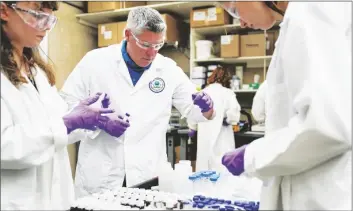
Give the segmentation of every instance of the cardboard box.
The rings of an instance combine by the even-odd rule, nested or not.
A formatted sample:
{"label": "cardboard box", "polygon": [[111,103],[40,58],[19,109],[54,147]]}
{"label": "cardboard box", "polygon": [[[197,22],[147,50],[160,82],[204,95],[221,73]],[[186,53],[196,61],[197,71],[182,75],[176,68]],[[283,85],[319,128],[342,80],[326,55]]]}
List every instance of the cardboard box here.
{"label": "cardboard box", "polygon": [[117,41],[116,39],[117,43],[120,43],[123,39],[124,41],[125,33],[124,35],[124,30],[127,24],[127,22],[126,21],[122,21],[117,23],[118,25],[118,26]]}
{"label": "cardboard box", "polygon": [[121,2],[117,1],[118,2],[88,2],[88,13],[99,12],[113,10],[117,9],[121,9]]}
{"label": "cardboard box", "polygon": [[146,1],[146,4],[149,5],[162,4],[167,3],[171,3],[171,0],[170,2],[168,1]]}
{"label": "cardboard box", "polygon": [[257,34],[241,35],[240,38],[240,56],[243,57],[263,56],[265,56],[266,50],[266,41],[265,34],[261,33],[262,34]]}
{"label": "cardboard box", "polygon": [[126,25],[126,22],[113,22],[115,23],[99,24],[98,27],[98,47],[105,47],[114,44],[120,43],[124,38],[124,29]]}
{"label": "cardboard box", "polygon": [[180,22],[170,15],[168,14],[162,14],[162,16],[167,26],[166,38],[166,42],[170,42],[172,43],[176,41],[180,41],[180,36],[179,31],[181,30],[178,30],[180,25]]}
{"label": "cardboard box", "polygon": [[100,1],[98,2],[88,2],[88,11],[89,13],[96,12],[109,11],[118,9],[131,8],[129,7],[141,6],[146,5],[146,1],[109,1],[111,2],[105,1]]}
{"label": "cardboard box", "polygon": [[[100,24],[98,27],[98,47],[103,47],[118,43],[120,43],[124,38],[124,30],[126,26],[127,22],[125,21],[121,21],[123,22],[117,22],[104,24]],[[168,14],[162,14],[162,16],[167,26],[166,38],[166,42],[171,42],[180,41],[180,30],[178,30],[180,25],[180,21],[179,21],[170,15]]]}
{"label": "cardboard box", "polygon": [[146,1],[122,1],[121,4],[121,8],[129,8],[133,7],[142,6],[146,5]]}
{"label": "cardboard box", "polygon": [[221,56],[222,58],[231,57],[239,57],[240,55],[240,39],[239,35],[222,35],[221,38]]}
{"label": "cardboard box", "polygon": [[264,81],[263,68],[251,68],[247,67],[246,70],[243,71],[243,84],[249,84],[249,87],[251,83],[254,83],[254,76],[257,75],[255,74],[260,75],[260,81],[258,82],[262,83]]}
{"label": "cardboard box", "polygon": [[210,7],[212,8],[200,9],[196,9],[191,11],[190,14],[190,27],[193,28],[209,26],[215,26],[220,25],[229,24],[231,19],[229,15],[223,8],[219,7]]}

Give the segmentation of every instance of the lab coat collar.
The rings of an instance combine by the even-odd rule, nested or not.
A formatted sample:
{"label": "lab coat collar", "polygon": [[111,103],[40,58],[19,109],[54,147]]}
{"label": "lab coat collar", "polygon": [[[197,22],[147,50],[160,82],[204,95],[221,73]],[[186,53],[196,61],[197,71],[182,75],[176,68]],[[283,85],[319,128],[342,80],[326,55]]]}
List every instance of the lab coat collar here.
{"label": "lab coat collar", "polygon": [[133,86],[129,73],[121,52],[122,43],[119,44],[110,46],[112,51],[111,55],[117,55],[115,56],[117,63],[118,67],[118,71],[125,79],[130,86],[133,87],[131,93],[129,94],[133,94],[140,90],[140,89],[144,87],[144,85],[149,84],[153,79],[157,77],[158,73],[163,69],[164,63],[163,56],[159,55],[158,53],[150,68],[144,72],[139,80],[135,86]]}
{"label": "lab coat collar", "polygon": [[[124,61],[121,50],[122,44],[123,46],[123,40],[121,43],[114,45],[109,46],[111,47],[113,52],[112,55],[116,55],[116,57],[115,57],[118,62]],[[154,69],[159,70],[163,68],[162,59],[162,55],[159,54],[159,52],[156,56],[156,57],[152,63],[150,68],[148,69]]]}

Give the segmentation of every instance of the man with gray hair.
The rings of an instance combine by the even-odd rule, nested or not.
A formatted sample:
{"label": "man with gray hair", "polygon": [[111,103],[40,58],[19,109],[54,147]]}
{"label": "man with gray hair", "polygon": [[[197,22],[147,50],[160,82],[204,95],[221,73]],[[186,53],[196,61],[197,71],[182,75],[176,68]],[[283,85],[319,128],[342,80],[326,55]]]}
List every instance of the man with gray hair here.
{"label": "man with gray hair", "polygon": [[146,7],[138,7],[131,10],[128,16],[127,25],[124,32],[125,38],[122,43],[113,45],[88,52],[71,73],[63,87],[62,91],[78,99],[83,99],[92,93],[101,92],[110,96],[110,107],[116,111],[112,114],[105,115],[98,130],[91,134],[87,133],[86,138],[81,143],[76,172],[75,184],[77,197],[105,190],[123,186],[131,186],[152,178],[157,175],[160,165],[167,162],[166,147],[166,133],[173,105],[190,121],[199,122],[214,118],[213,101],[209,96],[202,92],[196,92],[196,88],[183,71],[173,60],[172,60],[157,53],[163,47],[166,30],[166,25],[162,17],[156,10]]}

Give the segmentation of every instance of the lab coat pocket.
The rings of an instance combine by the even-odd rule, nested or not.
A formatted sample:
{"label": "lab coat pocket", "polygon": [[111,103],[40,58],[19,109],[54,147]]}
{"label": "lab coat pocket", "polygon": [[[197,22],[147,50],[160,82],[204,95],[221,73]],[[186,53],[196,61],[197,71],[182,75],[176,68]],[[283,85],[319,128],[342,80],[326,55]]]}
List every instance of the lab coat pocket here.
{"label": "lab coat pocket", "polygon": [[108,176],[110,171],[112,167],[112,162],[107,155],[101,153],[100,147],[96,146],[91,146],[91,150],[87,151],[86,150],[85,158],[83,158],[83,164],[81,167],[82,171],[81,169],[82,182],[85,189],[90,193],[95,192],[101,188],[102,187],[104,187],[107,182]]}

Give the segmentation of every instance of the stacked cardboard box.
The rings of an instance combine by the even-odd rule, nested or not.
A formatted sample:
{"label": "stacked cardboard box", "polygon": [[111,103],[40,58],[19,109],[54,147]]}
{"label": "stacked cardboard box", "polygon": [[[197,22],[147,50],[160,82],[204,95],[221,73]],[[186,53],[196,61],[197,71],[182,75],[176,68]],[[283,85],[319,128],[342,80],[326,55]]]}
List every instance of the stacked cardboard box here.
{"label": "stacked cardboard box", "polygon": [[88,2],[88,11],[89,13],[98,12],[109,11],[119,9],[129,8],[131,7],[147,5],[145,1],[109,1],[111,2],[105,1],[99,1],[95,2],[91,1],[93,2]]}

